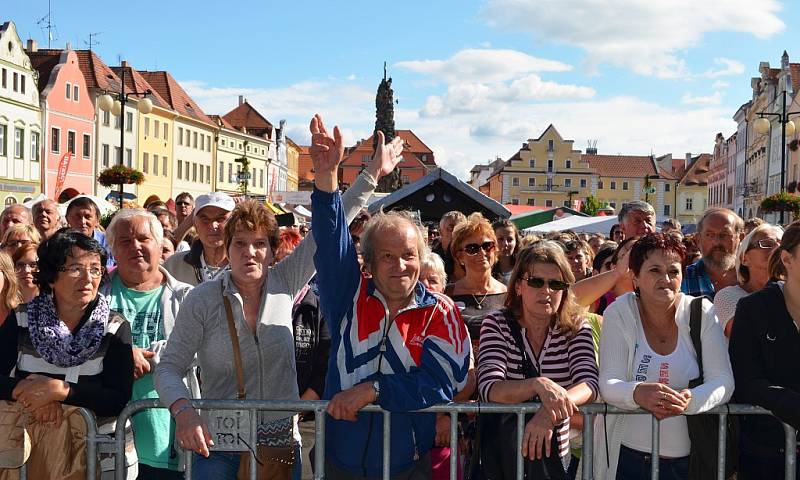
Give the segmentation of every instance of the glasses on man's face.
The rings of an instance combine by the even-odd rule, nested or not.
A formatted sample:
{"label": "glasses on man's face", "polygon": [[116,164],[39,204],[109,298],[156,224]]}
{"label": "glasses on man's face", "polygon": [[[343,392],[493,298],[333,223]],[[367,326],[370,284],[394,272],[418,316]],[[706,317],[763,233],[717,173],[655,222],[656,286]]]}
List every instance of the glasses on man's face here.
{"label": "glasses on man's face", "polygon": [[68,277],[74,278],[78,278],[87,272],[91,278],[100,278],[104,272],[104,268],[97,266],[87,267],[79,265],[71,265],[73,266],[63,267],[59,268],[58,271],[66,273]]}
{"label": "glasses on man's face", "polygon": [[471,256],[475,255],[482,250],[487,254],[491,253],[496,247],[495,242],[491,241],[488,241],[481,244],[475,243],[468,244],[463,247],[464,252]]}
{"label": "glasses on man's face", "polygon": [[191,206],[191,202],[179,201],[177,203],[176,201],[176,206]]}
{"label": "glasses on man's face", "polygon": [[531,276],[528,277],[523,279],[530,287],[538,289],[543,287],[546,285],[552,290],[557,291],[561,291],[569,289],[569,284],[563,281],[554,279],[548,280],[539,277]]}
{"label": "glasses on man's face", "polygon": [[15,264],[15,272],[22,272],[28,270],[32,272],[38,272],[39,268],[37,262],[20,262]]}

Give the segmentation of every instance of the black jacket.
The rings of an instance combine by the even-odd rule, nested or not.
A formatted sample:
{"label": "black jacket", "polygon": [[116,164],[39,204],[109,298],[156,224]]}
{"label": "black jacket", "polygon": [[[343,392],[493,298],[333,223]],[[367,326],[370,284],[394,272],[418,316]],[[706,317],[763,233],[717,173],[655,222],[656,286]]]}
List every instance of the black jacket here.
{"label": "black jacket", "polygon": [[300,302],[293,308],[293,323],[298,389],[300,396],[310,387],[321,399],[324,392],[331,338],[326,323],[323,319],[319,307],[319,298],[310,288]]}
{"label": "black jacket", "polygon": [[[737,403],[748,403],[763,407],[771,411],[782,421],[791,425],[796,429],[800,426],[800,334],[786,307],[783,293],[778,283],[770,283],[763,289],[740,300],[736,309],[729,347],[730,358],[736,383],[734,398]],[[762,455],[782,454],[784,446],[784,431],[780,422],[773,417],[762,415],[742,416],[742,430],[741,449]]]}

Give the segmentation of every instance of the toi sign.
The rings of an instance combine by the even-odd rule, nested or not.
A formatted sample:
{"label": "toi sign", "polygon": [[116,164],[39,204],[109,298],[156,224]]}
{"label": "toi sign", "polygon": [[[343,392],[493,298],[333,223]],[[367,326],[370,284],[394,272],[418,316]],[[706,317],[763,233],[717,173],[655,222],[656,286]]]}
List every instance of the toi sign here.
{"label": "toi sign", "polygon": [[208,413],[208,422],[209,432],[215,445],[212,449],[216,451],[250,451],[251,427],[251,419],[250,412],[246,410],[213,410]]}

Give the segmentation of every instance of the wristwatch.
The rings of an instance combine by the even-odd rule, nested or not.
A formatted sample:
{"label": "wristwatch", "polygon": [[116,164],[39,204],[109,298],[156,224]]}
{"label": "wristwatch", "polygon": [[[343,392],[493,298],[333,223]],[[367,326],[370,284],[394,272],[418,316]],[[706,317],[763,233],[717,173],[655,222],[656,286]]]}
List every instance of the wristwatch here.
{"label": "wristwatch", "polygon": [[372,383],[372,387],[375,392],[375,398],[374,402],[378,402],[378,401],[380,397],[380,384],[378,380],[374,380]]}

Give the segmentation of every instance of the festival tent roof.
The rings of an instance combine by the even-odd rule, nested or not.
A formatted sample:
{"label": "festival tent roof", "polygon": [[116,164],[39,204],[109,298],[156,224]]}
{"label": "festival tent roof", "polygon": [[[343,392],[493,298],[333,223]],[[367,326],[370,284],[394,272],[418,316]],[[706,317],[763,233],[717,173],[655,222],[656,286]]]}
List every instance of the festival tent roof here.
{"label": "festival tent roof", "polygon": [[611,227],[618,221],[616,216],[587,217],[585,216],[571,216],[562,219],[541,224],[522,230],[526,233],[544,233],[554,231],[563,231],[570,230],[577,233],[599,233],[608,234]]}
{"label": "festival tent roof", "polygon": [[516,214],[511,216],[510,220],[521,230],[545,223],[553,221],[553,217],[555,213],[559,209],[574,216],[579,216],[586,217],[586,215],[576,210],[566,207],[548,207],[547,209]]}

